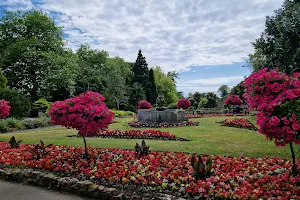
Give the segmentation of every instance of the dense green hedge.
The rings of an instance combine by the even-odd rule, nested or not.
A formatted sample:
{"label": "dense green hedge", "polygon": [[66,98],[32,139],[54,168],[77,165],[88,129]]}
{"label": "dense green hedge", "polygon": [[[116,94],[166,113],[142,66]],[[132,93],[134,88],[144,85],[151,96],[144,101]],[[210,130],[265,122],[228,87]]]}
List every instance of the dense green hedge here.
{"label": "dense green hedge", "polygon": [[51,125],[50,123],[50,119],[47,117],[41,117],[37,118],[27,118],[23,120],[19,120],[14,118],[8,118],[1,120],[0,121],[0,134],[2,131],[2,133],[20,130],[26,129],[30,129],[42,127],[46,127]]}
{"label": "dense green hedge", "polygon": [[25,96],[17,91],[16,90],[12,90],[5,88],[0,88],[0,99],[4,99],[9,101],[10,103],[11,108],[10,113],[10,117],[16,118],[27,117],[28,117],[29,113],[31,109],[31,104],[30,99]]}
{"label": "dense green hedge", "polygon": [[135,114],[135,113],[130,111],[116,110],[111,110],[114,114],[115,117],[121,117],[134,116]]}

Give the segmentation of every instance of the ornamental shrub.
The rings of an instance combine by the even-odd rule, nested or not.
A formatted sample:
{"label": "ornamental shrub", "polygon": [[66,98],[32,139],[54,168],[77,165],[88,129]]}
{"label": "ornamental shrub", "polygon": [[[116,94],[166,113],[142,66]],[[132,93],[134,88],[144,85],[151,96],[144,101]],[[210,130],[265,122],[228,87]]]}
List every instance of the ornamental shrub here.
{"label": "ornamental shrub", "polygon": [[242,105],[243,101],[240,99],[238,95],[231,95],[227,97],[224,102],[225,105]]}
{"label": "ornamental shrub", "polygon": [[11,102],[4,100],[0,100],[0,119],[6,118],[10,113],[9,114],[10,108],[9,103]]}
{"label": "ornamental shrub", "polygon": [[284,73],[272,70],[264,69],[250,75],[249,77],[245,79],[244,85],[246,88],[246,92],[244,95],[251,109],[255,109],[258,111],[257,116],[257,123],[259,126],[259,132],[265,135],[268,139],[273,140],[277,146],[285,146],[286,144],[290,144],[293,160],[293,165],[292,170],[295,175],[296,169],[295,159],[292,142],[299,144],[300,142],[300,90],[300,73],[294,73],[291,77]]}
{"label": "ornamental shrub", "polygon": [[105,98],[97,92],[88,91],[73,98],[70,98],[63,101],[58,101],[53,103],[50,109],[49,114],[51,118],[51,123],[64,126],[70,128],[74,128],[78,130],[80,136],[96,136],[98,132],[102,129],[106,129],[113,119],[114,114],[110,111],[104,102]]}
{"label": "ornamental shrub", "polygon": [[53,103],[50,108],[49,115],[51,118],[51,123],[64,126],[68,128],[74,128],[78,130],[78,135],[83,137],[85,145],[85,152],[84,157],[88,158],[87,146],[86,145],[85,136],[96,136],[101,129],[106,129],[113,120],[114,114],[108,108],[104,102],[105,98],[97,92],[87,91],[73,98],[70,98],[63,101],[58,101]]}
{"label": "ornamental shrub", "polygon": [[176,103],[172,103],[168,105],[168,109],[177,109],[177,104]]}
{"label": "ornamental shrub", "polygon": [[138,103],[138,109],[148,109],[152,108],[152,107],[151,103],[146,100],[140,100]]}
{"label": "ornamental shrub", "polygon": [[31,107],[30,99],[25,96],[17,91],[16,90],[12,90],[5,88],[0,88],[0,99],[4,99],[10,102],[11,109],[10,112],[10,117],[19,118],[24,117],[28,117]]}
{"label": "ornamental shrub", "polygon": [[187,109],[191,106],[191,104],[190,100],[185,98],[182,98],[178,100],[177,104],[177,108],[180,109],[180,108]]}
{"label": "ornamental shrub", "polygon": [[31,111],[31,115],[33,115],[33,117],[37,117],[39,112],[46,113],[46,112],[50,106],[52,104],[46,100],[42,98],[38,99],[37,101],[33,102]]}

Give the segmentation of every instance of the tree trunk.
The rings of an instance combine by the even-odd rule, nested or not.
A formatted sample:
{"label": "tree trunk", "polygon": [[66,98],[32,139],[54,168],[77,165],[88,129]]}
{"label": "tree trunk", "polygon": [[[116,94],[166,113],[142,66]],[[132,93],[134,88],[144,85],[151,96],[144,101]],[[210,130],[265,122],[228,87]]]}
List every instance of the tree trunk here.
{"label": "tree trunk", "polygon": [[295,155],[293,147],[292,142],[290,142],[290,148],[292,155],[292,163],[293,161],[292,167],[292,171],[293,175],[297,175],[297,173],[298,175],[296,162]]}
{"label": "tree trunk", "polygon": [[85,148],[84,158],[87,159],[88,159],[89,155],[88,154],[87,146],[85,137],[83,135],[83,137]]}

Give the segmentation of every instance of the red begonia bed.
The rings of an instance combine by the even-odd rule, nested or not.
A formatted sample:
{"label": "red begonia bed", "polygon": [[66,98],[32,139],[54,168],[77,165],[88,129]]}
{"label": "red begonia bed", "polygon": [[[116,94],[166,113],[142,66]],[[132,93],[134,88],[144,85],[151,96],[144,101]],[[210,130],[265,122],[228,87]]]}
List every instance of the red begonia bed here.
{"label": "red begonia bed", "polygon": [[248,129],[256,131],[258,130],[256,126],[252,124],[249,120],[242,118],[238,118],[240,119],[226,119],[220,123],[224,126],[240,128]]}
{"label": "red begonia bed", "polygon": [[[31,153],[27,149],[32,145],[21,144],[19,149],[11,149],[8,143],[4,142],[0,142],[0,164],[8,166],[12,166],[25,167],[53,172],[62,176],[83,176],[100,183],[116,185],[132,185],[135,187],[143,187],[160,192],[167,192],[184,197],[190,196],[207,197],[214,199],[257,199],[261,198],[266,199],[298,199],[300,195],[300,175],[296,176],[290,176],[291,166],[291,161],[288,159],[274,158],[256,158],[213,156],[213,175],[205,180],[195,180],[193,177],[193,169],[190,164],[191,160],[191,154],[167,152],[152,152],[148,155],[139,159],[135,157],[135,152],[131,150],[113,149],[89,148],[90,160],[80,159],[85,149],[65,146],[52,146],[46,150],[50,152],[40,160],[33,159]],[[203,155],[204,162],[208,157]],[[300,164],[300,160],[297,159],[298,166]]]}

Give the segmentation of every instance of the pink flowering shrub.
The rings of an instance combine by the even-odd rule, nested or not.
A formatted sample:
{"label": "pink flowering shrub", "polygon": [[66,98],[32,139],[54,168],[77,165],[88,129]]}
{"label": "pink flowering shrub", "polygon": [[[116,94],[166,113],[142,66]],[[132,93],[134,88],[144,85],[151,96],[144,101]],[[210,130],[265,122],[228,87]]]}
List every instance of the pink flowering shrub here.
{"label": "pink flowering shrub", "polygon": [[146,100],[140,100],[138,103],[138,109],[148,109],[152,108],[152,107],[151,103]]}
{"label": "pink flowering shrub", "polygon": [[243,101],[240,99],[238,95],[231,95],[227,97],[224,102],[226,106],[227,105],[242,105]]}
{"label": "pink flowering shrub", "polygon": [[9,113],[10,109],[9,103],[11,102],[4,100],[0,100],[0,119],[7,118],[5,117],[9,116],[10,112]]}
{"label": "pink flowering shrub", "polygon": [[191,103],[189,99],[186,98],[182,98],[178,100],[177,104],[177,108],[180,109],[180,108],[187,109],[191,106]]}
{"label": "pink flowering shrub", "polygon": [[244,83],[247,91],[244,95],[251,109],[255,109],[258,111],[257,118],[257,123],[260,127],[259,132],[265,135],[269,139],[274,140],[277,146],[284,146],[291,142],[300,143],[300,111],[299,113],[300,105],[300,86],[299,73],[294,73],[291,77],[284,73],[271,70],[263,69],[256,73],[254,73],[246,79]]}
{"label": "pink flowering shrub", "polygon": [[67,99],[63,101],[58,101],[53,103],[50,109],[49,114],[51,118],[51,123],[64,126],[69,128],[73,128],[79,131],[78,135],[83,136],[97,136],[99,131],[108,127],[108,126],[113,120],[114,115],[108,108],[103,101],[106,99],[97,92],[88,91],[81,94],[76,97]]}

